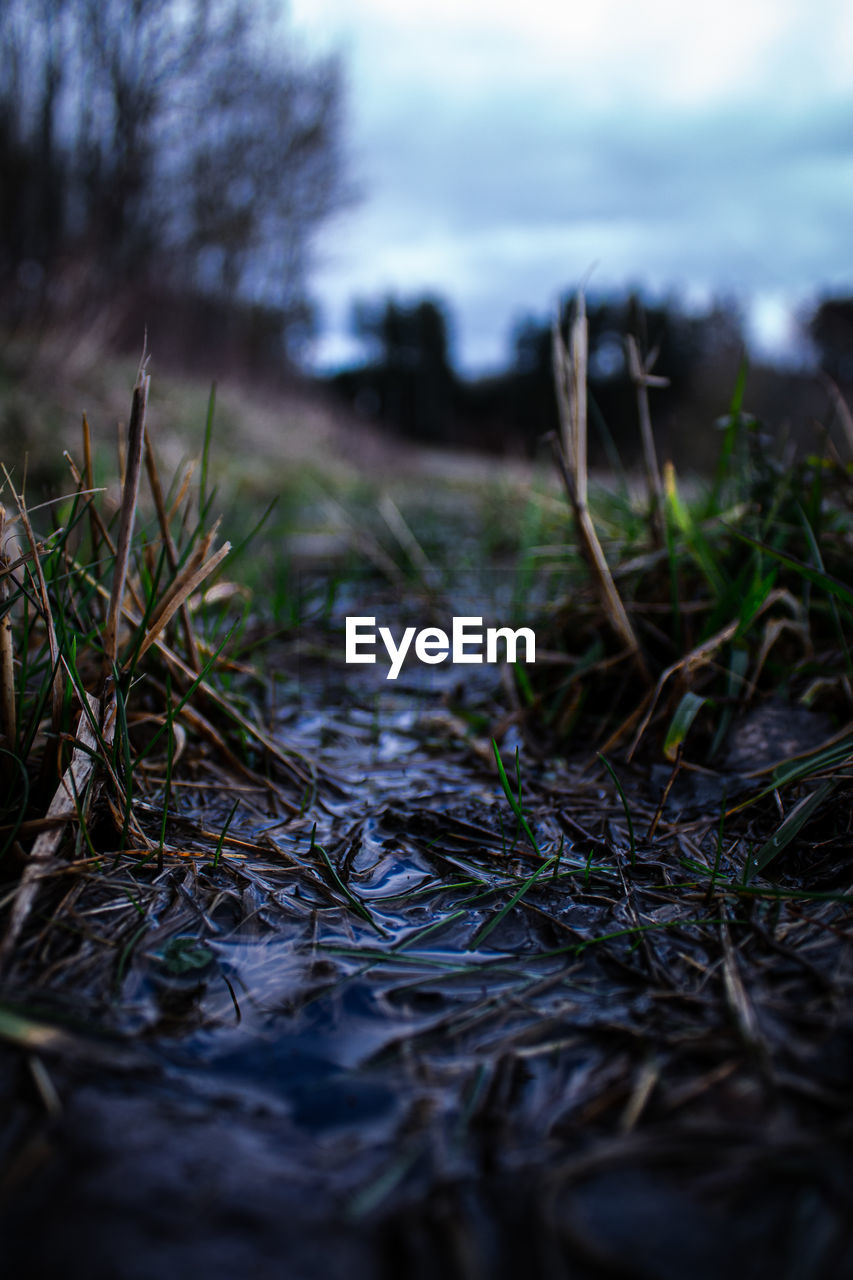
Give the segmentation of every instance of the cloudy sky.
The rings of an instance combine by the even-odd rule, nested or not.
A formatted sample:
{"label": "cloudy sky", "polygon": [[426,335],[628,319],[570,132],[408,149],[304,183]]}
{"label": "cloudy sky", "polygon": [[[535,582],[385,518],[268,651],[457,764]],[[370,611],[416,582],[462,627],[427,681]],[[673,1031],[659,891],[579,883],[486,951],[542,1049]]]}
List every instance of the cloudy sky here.
{"label": "cloudy sky", "polygon": [[349,302],[390,293],[404,299],[430,291],[446,298],[455,318],[454,345],[457,362],[470,372],[500,365],[508,356],[510,328],[520,313],[548,314],[558,293],[589,278],[591,289],[636,283],[655,292],[672,289],[698,304],[714,293],[733,294],[748,304],[752,326],[763,343],[785,346],[789,310],[822,288],[853,288],[853,7],[849,0],[715,0],[690,6],[666,0],[290,0],[291,29],[310,50],[340,50],[349,76],[349,150],[363,199],[322,236],[315,288],[327,328],[318,354],[325,363],[347,358]]}

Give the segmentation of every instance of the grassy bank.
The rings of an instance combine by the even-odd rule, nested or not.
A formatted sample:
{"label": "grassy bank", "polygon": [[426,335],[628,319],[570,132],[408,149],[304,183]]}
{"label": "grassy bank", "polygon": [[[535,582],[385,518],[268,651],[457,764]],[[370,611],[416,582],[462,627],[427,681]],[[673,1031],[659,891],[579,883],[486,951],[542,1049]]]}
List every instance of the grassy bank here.
{"label": "grassy bank", "polygon": [[[32,509],[15,476],[6,472],[3,559],[4,866],[9,869],[7,960],[28,915],[37,884],[56,869],[58,856],[97,860],[106,829],[110,850],[164,860],[173,770],[188,738],[203,742],[228,767],[257,782],[260,762],[298,812],[316,781],[317,763],[298,764],[262,724],[264,671],[235,673],[227,654],[253,650],[265,633],[288,637],[307,619],[320,580],[343,592],[373,579],[434,604],[451,566],[512,575],[515,622],[536,620],[545,657],[534,672],[517,671],[510,718],[537,756],[583,753],[618,786],[619,768],[666,774],[649,832],[654,834],[681,794],[707,806],[706,825],[749,824],[752,835],[740,877],[746,885],[826,813],[832,794],[843,788],[852,747],[849,635],[853,592],[846,582],[850,539],[849,469],[826,433],[816,430],[814,452],[796,455],[749,416],[745,368],[717,430],[721,452],[713,477],[685,484],[656,456],[647,400],[655,379],[632,352],[646,467],[642,481],[613,470],[603,488],[587,475],[584,319],[582,311],[554,348],[562,434],[550,442],[552,469],[478,467],[415,455],[369,439],[360,469],[347,462],[346,428],[326,421],[320,432],[332,461],[319,463],[316,408],[283,434],[269,404],[240,424],[238,398],[207,402],[173,388],[165,402],[175,416],[160,445],[149,421],[147,373],[137,379],[118,483],[103,483],[108,454],[85,425],[78,457],[66,456],[69,497]],[[163,813],[159,837],[143,830],[134,813],[150,772]],[[216,511],[223,505],[232,542],[217,550]],[[751,730],[759,746],[748,761],[737,744]],[[168,458],[175,473],[166,483],[159,458]],[[194,467],[183,454],[195,444],[199,456]],[[791,708],[784,735],[780,706]]]}
{"label": "grassy bank", "polygon": [[[813,449],[794,454],[749,416],[745,375],[716,427],[720,462],[713,476],[682,481],[646,440],[645,475],[590,476],[586,467],[583,310],[554,346],[562,425],[535,468],[414,454],[369,437],[358,466],[351,425],[327,424],[310,448],[289,444],[272,411],[194,390],[156,405],[144,366],[136,376],[117,469],[111,445],[88,432],[69,446],[60,498],[45,503],[7,472],[0,546],[0,961],[0,1099],[9,1105],[9,1174],[0,1207],[33,1259],[75,1230],[109,1251],[110,1212],[160,1239],[164,1211],[175,1239],[232,1248],[240,1225],[280,1223],[283,1191],[300,1199],[286,1248],[305,1234],[304,1203],[314,1205],[325,1250],[368,1243],[418,1261],[422,1276],[489,1274],[495,1246],[568,1261],[566,1273],[665,1274],[688,1256],[726,1258],[712,1274],[740,1274],[742,1257],[759,1258],[750,1275],[844,1275],[847,1221],[839,1189],[849,1147],[851,630],[849,463],[818,429]],[[398,681],[340,662],[342,616],[366,611],[419,626],[494,606],[498,620],[537,628],[536,665],[427,672],[409,664]],[[633,1227],[620,1246],[608,1228],[593,1241],[572,1215],[587,1197]],[[273,1177],[268,1217],[245,1216],[259,1150]],[[171,1168],[202,1168],[213,1217],[201,1220],[194,1177],[170,1183]],[[647,421],[648,370],[635,358],[639,422]],[[58,1169],[74,1205],[70,1226],[49,1181]],[[86,1171],[101,1167],[116,1190],[112,1211]],[[689,1195],[690,1221],[693,1256],[679,1233]]]}

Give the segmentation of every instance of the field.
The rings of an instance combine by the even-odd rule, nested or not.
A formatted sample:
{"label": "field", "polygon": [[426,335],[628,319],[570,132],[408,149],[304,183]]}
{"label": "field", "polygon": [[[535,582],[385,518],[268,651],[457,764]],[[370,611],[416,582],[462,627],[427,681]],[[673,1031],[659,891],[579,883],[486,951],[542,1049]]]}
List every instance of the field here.
{"label": "field", "polygon": [[[0,1059],[4,1170],[0,1208],[14,1274],[110,1276],[585,1277],[834,1277],[850,1273],[850,1007],[851,465],[845,445],[815,426],[811,446],[795,450],[750,415],[747,370],[721,396],[717,468],[706,477],[678,477],[644,433],[645,474],[587,474],[584,323],[580,315],[555,348],[562,428],[533,464],[418,451],[338,419],[320,402],[158,380],[155,368],[66,362],[60,403],[37,380],[6,376],[4,420],[17,422],[2,499],[0,693],[3,732]],[[392,682],[383,666],[342,662],[345,618],[358,614],[400,628],[448,627],[458,615],[536,631],[536,664],[407,664]],[[27,435],[36,451],[26,484],[17,439]],[[638,420],[644,422],[648,391],[638,375]],[[110,429],[123,416],[118,463]]]}

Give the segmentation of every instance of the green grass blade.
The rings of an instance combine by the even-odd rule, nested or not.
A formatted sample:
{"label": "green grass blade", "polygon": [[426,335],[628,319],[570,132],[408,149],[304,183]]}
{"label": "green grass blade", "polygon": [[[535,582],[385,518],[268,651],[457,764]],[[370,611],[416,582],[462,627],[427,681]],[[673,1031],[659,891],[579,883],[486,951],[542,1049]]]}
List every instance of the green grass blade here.
{"label": "green grass blade", "polygon": [[674,762],[690,728],[701,708],[707,704],[711,705],[711,699],[700,696],[688,690],[683,696],[673,716],[664,741],[664,754],[668,760]]}
{"label": "green grass blade", "polygon": [[748,359],[745,352],[740,363],[727,415],[724,420],[725,426],[722,444],[707,508],[707,515],[716,515],[719,505],[720,495],[730,473],[733,458],[741,429],[744,424],[744,417],[742,409],[748,373]]}
{"label": "green grass blade", "polygon": [[720,559],[710,544],[700,524],[695,521],[689,508],[679,495],[674,467],[669,462],[664,469],[665,496],[667,517],[672,527],[677,528],[683,537],[689,552],[706,579],[715,597],[719,597],[727,591],[728,583],[721,567]]}
{"label": "green grass blade", "polygon": [[218,866],[221,856],[224,841],[240,802],[238,797],[233,804],[220,834],[217,844],[212,864],[215,869]]}
{"label": "green grass blade", "polygon": [[542,864],[530,875],[502,908],[495,914],[491,920],[485,923],[472,939],[466,950],[474,950],[484,942],[498,926],[508,913],[524,896],[537,879],[549,869],[556,864],[558,858],[552,857]]}
{"label": "green grass blade", "polygon": [[209,460],[216,401],[216,382],[212,381],[210,390],[207,409],[200,472],[199,497],[199,510],[202,520],[207,509],[208,500],[207,493],[209,470]]}
{"label": "green grass blade", "polygon": [[853,590],[838,579],[824,571],[815,568],[789,553],[753,538],[745,533],[730,526],[726,526],[734,536],[763,553],[774,558],[805,580],[817,586],[833,598],[844,601],[846,605],[853,606]]}
{"label": "green grass blade", "polygon": [[626,795],[619,779],[609,762],[603,754],[596,753],[599,760],[603,763],[615,785],[621,801],[627,822],[632,866],[636,865],[636,844],[634,828]]}
{"label": "green grass blade", "polygon": [[342,879],[333,864],[326,850],[315,841],[316,829],[316,823],[313,829],[310,850],[319,853],[334,883],[349,903],[355,912],[382,936],[387,936],[387,932],[376,922],[366,905],[352,892]]}
{"label": "green grass blade", "polygon": [[[829,603],[836,637],[845,660],[846,669],[849,675],[853,670],[853,665],[849,648],[842,623],[837,602],[834,597],[830,596]],[[819,571],[826,572],[818,540],[811,522],[804,509],[797,504],[798,510],[814,564]]]}
{"label": "green grass blade", "polygon": [[[524,831],[537,855],[542,856],[538,843],[529,825],[520,802],[520,782],[518,798],[513,794],[495,738],[491,740],[501,783],[504,793],[519,824]],[[516,749],[516,770],[519,777],[519,762],[518,749]]]}
{"label": "green grass blade", "polygon": [[817,809],[836,787],[839,780],[833,778],[824,780],[817,790],[801,800],[786,816],[774,833],[761,847],[752,860],[752,870],[761,871],[769,865],[796,837]]}

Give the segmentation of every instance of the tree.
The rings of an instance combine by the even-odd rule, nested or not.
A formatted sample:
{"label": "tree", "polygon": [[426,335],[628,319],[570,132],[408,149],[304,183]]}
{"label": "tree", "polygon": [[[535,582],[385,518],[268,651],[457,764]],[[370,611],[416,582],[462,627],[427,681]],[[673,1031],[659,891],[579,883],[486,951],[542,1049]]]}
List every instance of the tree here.
{"label": "tree", "polygon": [[347,199],[342,150],[342,77],[336,59],[299,59],[291,53],[272,8],[226,0],[2,0],[0,24],[0,284],[40,273],[48,299],[57,268],[70,260],[85,260],[87,288],[97,294],[116,289],[117,281],[168,280],[172,289],[189,289],[280,309],[303,317],[306,281],[315,229]]}
{"label": "tree", "polygon": [[853,297],[828,297],[821,300],[808,321],[807,330],[809,336],[817,349],[820,367],[835,382],[841,384],[853,384]]}
{"label": "tree", "polygon": [[418,439],[437,441],[451,439],[457,386],[449,355],[449,322],[447,309],[441,301],[430,296],[408,304],[389,298],[376,302],[359,301],[353,305],[352,326],[355,335],[366,343],[369,353],[368,363],[363,369],[347,371],[336,380],[340,390],[356,404],[371,403],[379,417],[405,434]]}

